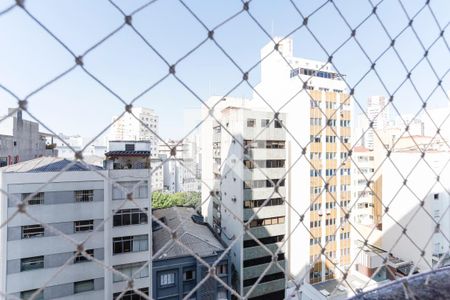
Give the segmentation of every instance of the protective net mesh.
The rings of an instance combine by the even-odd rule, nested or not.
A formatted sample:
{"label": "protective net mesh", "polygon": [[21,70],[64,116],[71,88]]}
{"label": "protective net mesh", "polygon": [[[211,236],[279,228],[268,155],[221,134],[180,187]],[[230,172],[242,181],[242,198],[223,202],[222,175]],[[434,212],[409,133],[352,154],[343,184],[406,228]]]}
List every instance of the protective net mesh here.
{"label": "protective net mesh", "polygon": [[[57,19],[43,12],[47,9],[59,14],[60,4],[18,0],[0,5],[0,31],[6,32],[2,45],[11,57],[1,57],[3,63],[15,55],[44,60],[33,62],[24,81],[3,71],[0,80],[1,107],[14,106],[0,121],[5,123],[19,112],[38,124],[72,151],[72,160],[26,194],[11,193],[6,185],[0,186],[3,197],[1,226],[5,254],[10,250],[11,236],[21,223],[22,237],[55,236],[58,243],[71,245],[72,252],[39,279],[41,286],[23,289],[10,283],[10,258],[3,257],[1,296],[10,299],[52,299],[50,288],[72,281],[74,293],[104,289],[105,299],[161,299],[168,296],[163,287],[174,282],[170,272],[156,273],[149,270],[174,245],[198,264],[197,272],[182,275],[198,277],[195,283],[181,293],[184,299],[248,299],[269,294],[276,299],[296,299],[308,294],[333,297],[357,295],[384,281],[402,279],[406,299],[416,293],[407,282],[414,273],[440,269],[449,259],[449,121],[450,113],[447,95],[450,52],[448,41],[449,11],[445,1],[355,1],[350,5],[344,1],[283,1],[264,6],[262,1],[236,1],[219,8],[203,3],[184,1],[142,1],[132,4],[121,1],[104,1],[100,7],[77,3]],[[184,218],[176,226],[155,215],[141,188],[150,182],[145,177],[126,185],[124,179],[91,164],[85,160],[87,149],[126,116],[136,119],[169,154],[150,167],[150,176],[171,162],[197,180],[203,195],[195,210],[202,211],[223,247],[212,260],[200,254],[186,236],[191,218]],[[74,232],[87,230],[82,239],[45,220],[35,206],[52,185],[75,168],[90,171],[121,195],[106,209],[102,220],[76,222]],[[148,95],[186,97],[193,99],[185,108],[202,107],[202,119],[186,128],[180,120],[171,120],[172,127],[182,127],[181,139],[171,143],[133,111],[134,106],[147,106],[157,110],[166,103],[145,101]],[[145,223],[167,233],[167,243],[156,251],[149,251],[148,240],[152,230],[139,232],[148,236],[141,243],[125,229],[119,236],[108,236],[106,228],[124,213],[125,208],[140,216],[139,226]],[[81,150],[68,143],[56,126],[73,112],[78,122],[112,118],[108,106],[121,106],[114,121],[103,124]],[[211,131],[212,144],[201,152],[211,152],[218,171],[202,169],[202,177],[181,155],[180,146],[195,134]],[[227,97],[241,94],[244,89],[259,102],[258,111],[263,111],[264,126],[259,126],[259,116],[242,119],[241,127],[262,127],[252,131],[251,137],[238,137]],[[290,79],[289,92],[277,91],[277,81],[265,89],[258,85],[259,69],[274,57]],[[105,112],[97,111],[98,104],[64,103],[65,93],[58,84],[67,79],[72,92],[77,94],[78,84],[93,90]],[[321,62],[311,61],[309,68],[302,66],[284,49],[292,38],[307,45]],[[140,262],[132,267],[116,268],[107,250],[129,252],[127,246],[150,254],[144,260],[133,258],[129,263]],[[81,39],[73,22],[68,20],[68,34],[61,29],[72,12],[82,28],[100,26],[102,35]],[[18,49],[18,40],[24,45],[49,44],[57,57],[65,57],[63,65],[55,62],[40,49]],[[285,20],[284,34],[275,38],[268,18],[262,11],[273,9],[273,18]],[[302,103],[307,123],[296,122],[289,108],[294,107],[300,96],[310,101]],[[96,266],[74,274],[67,272],[71,265],[86,260]],[[237,180],[240,185],[239,210],[228,200],[238,192],[225,182]],[[222,80],[223,93],[205,92],[211,78]],[[105,241],[105,254],[99,255],[86,246],[94,240]],[[243,48],[259,49],[269,41],[266,52],[249,57],[240,54]],[[223,154],[225,140],[239,149],[241,156]],[[131,54],[138,61],[134,67],[140,71],[130,77],[126,67]],[[322,79],[339,81],[339,87],[312,87]],[[23,38],[20,26],[32,27],[37,35]],[[87,191],[76,196],[79,202],[90,202],[94,196]],[[90,288],[89,271],[104,281],[99,288],[96,280]],[[257,158],[259,147],[274,151],[264,158]],[[282,132],[280,141],[270,141],[273,128]],[[59,96],[59,100],[45,104],[48,91]],[[304,184],[305,194],[295,195],[289,191]],[[296,252],[305,254],[304,265],[297,265]],[[223,78],[202,65],[216,65]],[[187,73],[183,67],[193,61],[199,65]],[[165,93],[169,86],[181,90],[180,94]],[[387,123],[387,114],[394,115],[395,125]],[[42,266],[47,269],[47,254],[43,253]],[[184,106],[183,101],[170,100],[176,106]],[[22,268],[27,261],[19,255]],[[48,72],[47,65],[59,64]],[[100,25],[106,13],[109,21]],[[181,15],[183,21],[169,20]],[[316,294],[307,288],[316,285]],[[163,18],[171,22],[158,25]],[[192,23],[184,29],[184,20]],[[204,208],[215,207],[208,214]],[[236,41],[225,37],[236,35]],[[137,45],[139,50],[128,51]],[[50,121],[52,113],[57,121]],[[271,295],[279,287],[280,293]],[[116,65],[115,60],[126,62]]]}

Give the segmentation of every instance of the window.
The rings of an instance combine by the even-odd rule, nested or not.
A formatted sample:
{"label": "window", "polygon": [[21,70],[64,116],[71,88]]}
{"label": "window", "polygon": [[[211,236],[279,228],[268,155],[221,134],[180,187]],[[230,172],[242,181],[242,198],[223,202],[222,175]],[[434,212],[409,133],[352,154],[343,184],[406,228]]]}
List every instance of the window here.
{"label": "window", "polygon": [[113,254],[118,254],[130,252],[136,252],[147,251],[148,249],[148,236],[146,235],[139,235],[137,236],[129,236],[113,238]]}
{"label": "window", "polygon": [[[259,282],[260,284],[266,282],[273,281],[281,279],[285,279],[285,274],[282,272],[278,272],[280,273],[276,273],[264,276]],[[244,287],[251,286],[256,283],[256,281],[260,278],[258,277],[254,277],[256,278],[247,279],[243,281],[243,283]]]}
{"label": "window", "polygon": [[92,231],[94,227],[94,220],[83,220],[81,221],[75,221],[74,224],[74,232],[81,232],[88,231]]}
{"label": "window", "polygon": [[22,239],[39,237],[43,237],[45,231],[43,226],[41,225],[27,225],[21,227],[22,233],[21,235]]}
{"label": "window", "polygon": [[135,151],[135,145],[133,144],[125,144],[125,151]]}
{"label": "window", "polygon": [[216,274],[219,275],[224,275],[228,273],[227,270],[227,264],[225,263],[223,263],[216,266]]}
{"label": "window", "polygon": [[83,281],[74,282],[74,293],[80,293],[94,290],[94,281],[92,278],[91,280],[87,280]]}
{"label": "window", "polygon": [[[143,266],[147,263],[145,262],[137,262],[139,263],[134,263],[119,265],[114,266],[114,268],[130,278],[136,278],[134,279],[150,277],[149,276],[149,268],[147,264],[144,268]],[[121,275],[114,273],[113,276],[113,282],[117,282],[124,281],[127,279]]]}
{"label": "window", "polygon": [[247,127],[255,127],[256,121],[255,119],[247,119]]}
{"label": "window", "polygon": [[[20,293],[20,298],[24,300],[26,300],[31,299],[31,298],[38,290],[39,289],[35,289],[31,290],[23,291]],[[42,300],[44,299],[43,290],[42,290],[32,299],[37,300]]]}
{"label": "window", "polygon": [[279,216],[281,217],[276,217],[260,219],[253,219],[250,223],[250,227],[258,227],[262,226],[271,225],[284,224],[285,220],[285,217],[283,216]]}
{"label": "window", "polygon": [[270,123],[270,120],[268,119],[262,119],[261,122],[261,127],[268,127]]}
{"label": "window", "polygon": [[[74,259],[74,263],[78,263],[90,261],[89,260],[87,257],[80,253],[75,252],[74,254],[76,255]],[[94,249],[89,249],[84,251],[86,252],[86,253],[92,257],[94,257]]]}
{"label": "window", "polygon": [[266,202],[268,203],[265,203],[267,199],[253,200],[248,200],[244,201],[244,208],[253,208],[260,207],[264,205],[264,207],[269,206],[283,205],[284,204],[284,200],[281,198],[271,198],[271,199]]}
{"label": "window", "polygon": [[170,272],[172,273],[165,273],[160,275],[159,279],[160,287],[167,287],[175,285],[175,272]]}
{"label": "window", "polygon": [[183,277],[183,281],[190,281],[195,279],[195,270],[186,270],[185,272],[184,270]]}
{"label": "window", "polygon": [[93,190],[81,190],[79,191],[75,191],[75,198],[76,202],[89,202],[93,201]]}
{"label": "window", "polygon": [[282,121],[280,120],[275,120],[274,123],[274,127],[277,128],[282,128]]}
{"label": "window", "polygon": [[7,157],[0,157],[0,167],[8,166],[7,165]]}
{"label": "window", "polygon": [[[263,264],[267,264],[271,262],[272,260],[272,256],[270,255],[268,256],[266,256],[252,259],[246,260],[244,260],[243,264],[244,268],[254,266]],[[281,261],[285,259],[284,253],[279,253],[278,256],[278,261]]]}
{"label": "window", "polygon": [[[43,192],[39,192],[39,193],[33,195],[28,201],[28,205],[39,205],[44,204],[44,194]],[[22,194],[22,201],[23,201],[32,194],[28,193],[24,194]]]}
{"label": "window", "polygon": [[261,188],[271,187],[275,186],[271,183],[277,184],[278,182],[278,186],[285,186],[285,180],[283,179],[272,179],[272,183],[270,180],[247,180],[243,182],[243,187],[244,189]]}
{"label": "window", "polygon": [[44,256],[35,256],[37,257],[22,258],[21,261],[21,272],[33,270],[40,269],[44,268]]}
{"label": "window", "polygon": [[439,193],[435,193],[434,195],[434,199],[437,200],[439,199]]}
{"label": "window", "polygon": [[[273,244],[279,242],[280,242],[284,239],[284,235],[277,235],[279,236],[274,236],[262,238],[258,239],[261,243],[265,245],[269,244]],[[257,241],[253,239],[249,239],[251,240],[245,240],[244,243],[244,248],[259,246],[259,242],[258,244]]]}
{"label": "window", "polygon": [[139,186],[135,186],[139,183],[137,182],[119,182],[116,184],[121,186],[113,186],[112,196],[113,200],[117,200],[124,199],[127,197],[127,192],[132,192],[134,198],[140,198],[138,199],[148,198],[148,188],[146,180],[145,182],[140,182]]}
{"label": "window", "polygon": [[119,226],[134,225],[143,224],[147,224],[148,220],[147,213],[146,213],[142,211],[138,208],[134,209],[123,209],[119,210],[114,214],[113,219],[113,225],[114,227]]}
{"label": "window", "polygon": [[274,140],[270,141],[266,141],[266,148],[269,149],[284,149],[285,147],[285,141],[279,141]]}

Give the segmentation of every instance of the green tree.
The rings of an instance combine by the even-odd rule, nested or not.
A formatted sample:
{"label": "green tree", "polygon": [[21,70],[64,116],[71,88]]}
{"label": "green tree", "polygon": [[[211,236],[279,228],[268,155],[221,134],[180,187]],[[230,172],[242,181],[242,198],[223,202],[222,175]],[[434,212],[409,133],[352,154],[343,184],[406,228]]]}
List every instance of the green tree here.
{"label": "green tree", "polygon": [[175,206],[185,206],[196,207],[200,204],[201,200],[201,196],[199,192],[180,192],[172,194],[157,192],[152,192],[152,208],[165,208]]}

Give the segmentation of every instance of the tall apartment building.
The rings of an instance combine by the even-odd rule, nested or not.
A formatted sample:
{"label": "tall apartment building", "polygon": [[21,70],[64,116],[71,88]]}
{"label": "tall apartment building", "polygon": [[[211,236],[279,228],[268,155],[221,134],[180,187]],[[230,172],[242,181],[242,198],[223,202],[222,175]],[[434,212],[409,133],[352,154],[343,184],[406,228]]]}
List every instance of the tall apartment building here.
{"label": "tall apartment building", "polygon": [[[7,192],[0,195],[0,210],[2,223],[11,218],[6,225],[0,229],[0,290],[6,294],[28,299],[34,294],[36,299],[115,299],[128,285],[126,277],[114,273],[77,252],[77,245],[81,244],[87,254],[128,276],[135,274],[134,287],[151,296],[151,263],[147,264],[151,255],[151,227],[147,213],[151,211],[149,182],[150,171],[146,163],[150,153],[149,149],[139,149],[146,146],[135,143],[136,151],[125,150],[125,146],[130,149],[132,144],[122,144],[123,148],[116,143],[115,148],[121,150],[113,150],[108,153],[104,168],[93,166],[88,167],[80,162],[73,163],[67,159],[43,157],[9,166],[0,169],[0,179],[1,189]],[[25,212],[12,217],[23,200],[28,200]],[[132,291],[127,291],[125,299],[140,299],[141,297]],[[59,231],[58,233],[42,225],[44,223]],[[129,196],[131,191],[134,202],[126,200]],[[60,237],[60,232],[65,234],[68,238]],[[116,185],[106,178],[116,180]],[[136,202],[144,211],[137,209]],[[58,177],[54,175],[64,170]],[[134,273],[142,267],[140,273]],[[38,293],[41,287],[45,287]]]}
{"label": "tall apartment building", "polygon": [[365,139],[366,143],[365,147],[373,151],[375,144],[377,138],[376,134],[380,131],[387,127],[390,118],[389,111],[389,104],[387,107],[388,102],[384,96],[372,96],[368,98],[367,107],[367,111],[368,125],[373,122],[372,128],[367,131]]}
{"label": "tall apartment building", "polygon": [[[275,38],[276,45],[272,41],[261,49],[261,81],[255,88],[254,100],[262,107],[267,102],[277,111],[286,113],[286,126],[289,131],[287,136],[289,177],[287,182],[288,220],[288,230],[292,233],[288,241],[288,255],[287,259],[290,273],[297,278],[305,278],[312,283],[322,281],[337,276],[334,265],[338,265],[343,268],[350,263],[350,225],[345,220],[351,198],[350,188],[351,182],[351,165],[348,153],[351,145],[352,98],[347,92],[346,85],[341,74],[334,70],[331,64],[323,62],[295,57],[293,51],[293,40],[289,38],[283,39]],[[320,250],[326,243],[325,256]],[[306,227],[298,224],[301,220]]]}
{"label": "tall apartment building", "polygon": [[142,107],[133,107],[132,110],[133,115],[126,112],[119,120],[117,116],[112,119],[113,123],[110,130],[109,135],[109,141],[120,140],[145,140],[151,142],[151,152],[152,157],[158,157],[158,146],[159,140],[154,133],[158,134],[159,122],[159,118],[153,109]]}
{"label": "tall apartment building", "polygon": [[[203,199],[209,199],[202,208],[202,212],[224,242],[232,247],[230,255],[234,271],[232,275],[234,288],[242,295],[247,295],[249,299],[283,299],[286,285],[285,270],[285,252],[281,243],[286,233],[285,181],[286,165],[286,153],[285,132],[280,123],[285,121],[285,115],[280,113],[278,122],[271,122],[274,113],[252,109],[250,101],[228,97],[220,102],[220,98],[214,97],[208,100],[211,104],[221,102],[216,106],[215,115],[219,122],[208,119],[202,128],[203,157],[202,166],[202,180],[208,184],[203,186]],[[250,292],[253,286],[272,260],[276,253],[278,266],[272,264],[256,287]],[[248,231],[261,243],[266,245],[270,252],[260,246],[256,240],[244,231],[242,221],[247,222],[255,215],[249,224]],[[204,109],[203,114],[209,113]]]}
{"label": "tall apartment building", "polygon": [[[39,123],[23,119],[21,110],[19,110],[0,122],[0,167],[9,165],[28,160],[43,156],[56,156],[58,151],[54,149],[55,145],[48,143],[46,139],[51,138],[51,135],[39,132]],[[9,109],[9,113],[12,113],[12,109]]]}
{"label": "tall apartment building", "polygon": [[351,188],[352,198],[351,207],[353,207],[351,221],[355,224],[359,224],[367,226],[378,224],[382,220],[375,220],[375,206],[380,205],[381,207],[380,199],[374,199],[374,188],[375,156],[373,151],[361,146],[353,147],[353,158],[355,163],[352,168],[352,183]]}

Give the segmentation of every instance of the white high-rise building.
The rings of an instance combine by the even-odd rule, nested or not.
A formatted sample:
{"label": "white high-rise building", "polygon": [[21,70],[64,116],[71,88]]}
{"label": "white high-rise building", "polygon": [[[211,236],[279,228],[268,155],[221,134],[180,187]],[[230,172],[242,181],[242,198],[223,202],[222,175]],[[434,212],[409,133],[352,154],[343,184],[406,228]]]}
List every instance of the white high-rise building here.
{"label": "white high-rise building", "polygon": [[380,135],[379,131],[380,132],[385,128],[386,128],[390,121],[389,106],[385,97],[383,96],[372,96],[368,98],[367,109],[368,126],[371,122],[373,127],[366,132],[365,144],[364,146],[370,150],[374,149],[377,137],[376,134]]}
{"label": "white high-rise building", "polygon": [[[202,179],[208,184],[203,186],[203,199],[211,199],[201,208],[208,220],[225,243],[232,246],[230,256],[236,272],[235,288],[242,295],[247,294],[271,261],[273,253],[280,247],[282,248],[276,252],[279,266],[272,265],[254,291],[249,295],[249,299],[284,299],[286,280],[284,271],[286,267],[284,249],[281,245],[286,233],[285,181],[283,177],[286,171],[286,151],[285,132],[281,125],[285,121],[285,115],[280,113],[278,122],[270,122],[274,115],[269,111],[253,110],[250,101],[228,97],[222,101],[217,97],[213,97],[207,102],[212,105],[219,101],[215,109],[215,115],[219,122],[207,118],[202,128],[203,155],[202,170]],[[246,222],[255,215],[249,225],[248,232],[274,252],[269,252],[262,248],[252,236],[244,232],[242,222]],[[209,112],[205,109],[202,113],[206,116]]]}
{"label": "white high-rise building", "polygon": [[[428,270],[430,265],[439,260],[441,256],[450,250],[448,239],[450,235],[450,212],[447,208],[450,204],[450,197],[448,193],[450,180],[450,170],[447,165],[450,155],[448,146],[438,143],[434,143],[430,138],[417,149],[416,142],[412,141],[401,150],[398,146],[383,165],[382,174],[383,183],[382,190],[382,199],[384,207],[389,206],[388,214],[384,214],[382,220],[382,231],[383,235],[382,242],[383,248],[389,251],[394,255],[411,261],[417,264],[422,271]],[[413,241],[406,235],[414,235]],[[425,156],[422,160],[422,151],[426,151]],[[437,182],[437,174],[439,174],[439,182]]]}
{"label": "white high-rise building", "polygon": [[359,224],[367,226],[375,225],[374,216],[374,202],[373,185],[375,169],[375,157],[373,151],[361,146],[358,146],[354,147],[352,155],[355,163],[352,168],[352,186],[351,184],[352,201],[350,206],[353,207],[351,221],[355,224]]}
{"label": "white high-rise building", "polygon": [[129,113],[125,113],[119,120],[117,116],[113,118],[113,124],[111,127],[109,134],[109,141],[151,141],[151,147],[152,157],[157,157],[159,140],[155,134],[158,134],[159,122],[159,118],[156,114],[153,109],[142,107],[133,107],[132,110],[133,115]]}
{"label": "white high-rise building", "polygon": [[[285,132],[285,161],[288,172],[283,190],[290,205],[285,206],[286,224],[268,225],[266,232],[273,237],[263,242],[275,252],[280,241],[275,238],[281,235],[272,231],[281,226],[290,234],[283,251],[286,255],[287,271],[298,280],[304,279],[313,283],[340,276],[334,265],[344,267],[350,264],[350,226],[345,220],[345,213],[350,202],[351,164],[348,158],[348,151],[351,147],[351,122],[352,98],[346,91],[346,85],[340,74],[335,71],[329,63],[300,58],[293,56],[293,40],[289,38],[284,39],[274,38],[276,45],[272,42],[261,49],[261,81],[255,88],[255,92],[251,101],[227,98],[217,98],[210,100],[216,117],[221,121],[222,125],[232,128],[237,140],[247,133],[245,114],[265,113],[255,118],[254,122],[259,126],[260,119],[266,119],[281,126],[285,125],[289,133]],[[211,119],[202,125],[202,180],[208,185],[202,185],[202,198],[206,199],[209,195],[211,200],[204,203],[202,210],[208,222],[219,228],[229,239],[234,236],[228,232],[238,224],[230,219],[226,219],[222,214],[230,210],[240,216],[240,196],[236,196],[236,204],[227,205],[226,209],[220,207],[221,201],[235,194],[240,195],[241,191],[232,184],[224,186],[223,170],[216,168],[240,153],[229,152],[234,146],[228,146],[231,141],[224,142],[222,136],[226,137],[228,133]],[[257,150],[263,160],[278,159],[279,153],[272,157],[267,150]],[[261,187],[267,192],[275,188],[250,186],[248,194],[258,195]],[[254,290],[263,292],[263,285],[270,285],[270,279],[262,285]],[[257,201],[258,197],[249,199],[251,205]],[[202,115],[206,117],[209,112],[205,110]],[[277,211],[272,207],[268,207],[268,211]],[[261,139],[266,139],[263,130]],[[251,251],[258,251],[258,245]],[[325,248],[325,255],[319,245]],[[243,270],[238,263],[237,270]],[[267,295],[263,295],[264,299],[270,299]],[[280,52],[273,52],[274,47]],[[265,224],[273,224],[272,220]],[[273,278],[274,282],[280,278]]]}
{"label": "white high-rise building", "polygon": [[[341,276],[334,266],[338,265],[342,268],[350,264],[350,225],[344,220],[351,198],[350,190],[351,180],[351,163],[347,156],[351,146],[352,98],[347,91],[347,87],[342,75],[335,71],[330,63],[295,57],[293,51],[293,40],[289,38],[283,39],[275,38],[276,46],[272,41],[261,50],[261,81],[256,87],[254,98],[260,106],[267,107],[266,101],[276,110],[286,114],[286,126],[289,131],[287,135],[289,177],[286,185],[289,204],[287,213],[288,223],[288,231],[292,233],[288,241],[287,259],[290,273],[297,278],[303,278],[312,283]],[[326,257],[322,251],[321,246],[325,248]],[[278,51],[272,53],[275,47]]]}
{"label": "white high-rise building", "polygon": [[[72,161],[66,159],[43,157],[9,166],[0,169],[0,186],[5,193],[0,194],[0,222],[3,224],[11,218],[0,230],[0,290],[6,294],[28,299],[34,294],[36,299],[113,299],[129,286],[127,278],[115,273],[88,258],[92,257],[128,276],[134,275],[133,286],[151,296],[151,262],[147,264],[151,256],[152,242],[152,230],[148,215],[151,211],[150,171],[148,163],[150,154],[149,145],[145,143],[123,144],[116,143],[107,154],[106,168],[90,166],[77,162],[72,165]],[[17,211],[18,205],[26,212],[10,218]],[[127,297],[140,297],[132,291],[126,293]],[[118,187],[105,178],[111,178],[123,188]],[[53,231],[42,223],[47,224],[60,232]],[[132,192],[133,202],[127,199]],[[59,232],[65,234],[68,238],[61,237]],[[55,177],[56,173],[63,170],[61,174]],[[139,274],[133,274],[142,267]],[[86,256],[79,254],[80,249]],[[134,153],[129,149],[135,147]],[[143,209],[138,209],[136,204]]]}

